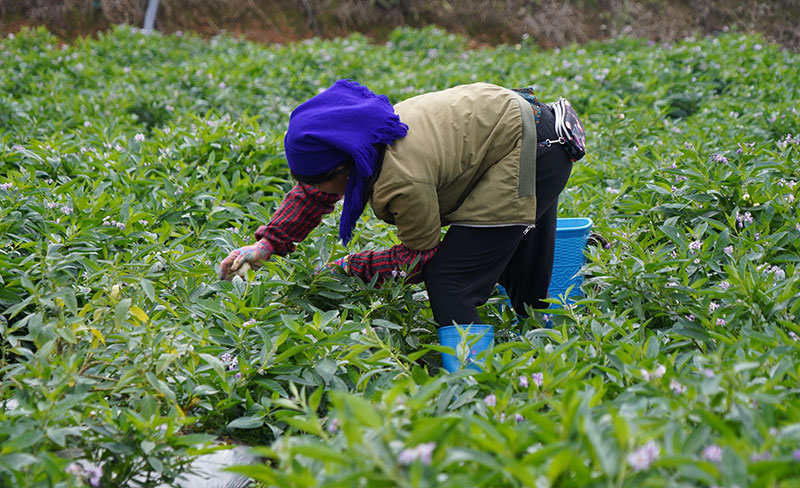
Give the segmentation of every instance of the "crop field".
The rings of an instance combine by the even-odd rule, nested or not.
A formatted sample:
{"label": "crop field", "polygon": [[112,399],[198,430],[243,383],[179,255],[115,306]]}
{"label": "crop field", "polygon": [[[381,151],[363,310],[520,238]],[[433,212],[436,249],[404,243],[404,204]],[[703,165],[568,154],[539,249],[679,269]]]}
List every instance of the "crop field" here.
{"label": "crop field", "polygon": [[[544,51],[531,42],[470,50],[465,39],[434,29],[393,31],[387,44],[373,44],[363,36],[266,46],[223,36],[207,41],[191,35],[147,35],[128,27],[66,45],[44,30],[28,30],[0,41],[0,487],[155,486],[172,483],[198,455],[234,444],[253,445],[261,461],[236,469],[264,486],[293,487],[800,486],[800,187],[800,55],[755,37],[734,33],[666,45],[628,38]],[[423,286],[395,280],[378,287],[332,271],[314,273],[317,264],[356,250],[385,248],[397,242],[392,228],[365,211],[348,250],[337,240],[337,210],[291,254],[231,283],[218,281],[215,268],[230,250],[253,242],[256,228],[267,221],[292,183],[283,154],[283,136],[292,108],[342,77],[353,79],[396,102],[413,95],[479,80],[514,87],[533,85],[543,102],[568,97],[586,124],[588,156],[576,165],[559,207],[561,217],[590,217],[608,245],[588,246],[582,301],[552,310],[554,328],[544,328],[541,314],[517,324],[498,293],[479,312],[496,330],[495,347],[483,371],[445,372]]]}

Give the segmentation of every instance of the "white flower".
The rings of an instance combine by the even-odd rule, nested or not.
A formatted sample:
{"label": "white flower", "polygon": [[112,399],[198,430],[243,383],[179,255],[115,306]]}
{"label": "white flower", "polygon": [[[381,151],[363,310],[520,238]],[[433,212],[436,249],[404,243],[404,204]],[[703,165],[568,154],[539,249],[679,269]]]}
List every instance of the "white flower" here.
{"label": "white flower", "polygon": [[137,142],[142,142],[146,139],[145,138],[144,134],[140,133],[139,133],[134,136],[134,140]]}
{"label": "white flower", "polygon": [[658,379],[662,377],[666,372],[666,367],[663,365],[659,365],[654,371],[652,374],[653,378]]}

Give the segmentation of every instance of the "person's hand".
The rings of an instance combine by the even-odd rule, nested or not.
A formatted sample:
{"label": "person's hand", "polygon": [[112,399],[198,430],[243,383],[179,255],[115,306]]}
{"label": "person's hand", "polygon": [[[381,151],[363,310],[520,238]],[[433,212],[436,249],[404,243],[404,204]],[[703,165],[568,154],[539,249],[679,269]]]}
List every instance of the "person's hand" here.
{"label": "person's hand", "polygon": [[350,256],[346,255],[329,263],[317,265],[315,269],[315,273],[318,273],[329,270],[340,270],[345,273],[349,275],[349,270],[348,263]]}
{"label": "person's hand", "polygon": [[252,269],[256,270],[263,266],[264,262],[269,259],[271,252],[269,244],[263,240],[252,245],[246,246],[232,251],[220,264],[219,279],[230,281],[235,276],[245,277],[248,270]]}

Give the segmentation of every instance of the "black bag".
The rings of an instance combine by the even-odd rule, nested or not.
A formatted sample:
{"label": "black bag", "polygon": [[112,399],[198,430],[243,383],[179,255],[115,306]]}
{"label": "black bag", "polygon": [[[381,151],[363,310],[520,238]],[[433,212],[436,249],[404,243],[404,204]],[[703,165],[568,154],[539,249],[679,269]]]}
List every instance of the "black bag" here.
{"label": "black bag", "polygon": [[574,109],[566,98],[561,98],[554,103],[549,105],[553,110],[555,117],[555,131],[559,138],[556,140],[545,140],[539,144],[548,147],[554,143],[562,144],[568,155],[571,162],[575,162],[583,158],[586,154],[585,135],[585,131]]}

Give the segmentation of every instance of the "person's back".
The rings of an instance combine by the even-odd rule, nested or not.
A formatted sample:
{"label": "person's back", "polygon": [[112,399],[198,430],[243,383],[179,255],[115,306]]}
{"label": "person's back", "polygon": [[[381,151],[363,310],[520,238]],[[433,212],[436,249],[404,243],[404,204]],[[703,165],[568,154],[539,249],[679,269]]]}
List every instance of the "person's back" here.
{"label": "person's back", "polygon": [[[403,243],[414,249],[429,249],[438,243],[440,226],[455,223],[467,225],[532,224],[535,219],[535,202],[532,194],[521,198],[518,192],[522,143],[522,121],[519,96],[509,89],[486,83],[477,83],[417,96],[394,105],[395,111],[409,127],[408,135],[387,147],[379,177],[373,189],[373,209],[377,217],[398,225],[398,236]],[[413,213],[413,222],[396,221],[411,204],[424,211]]]}

